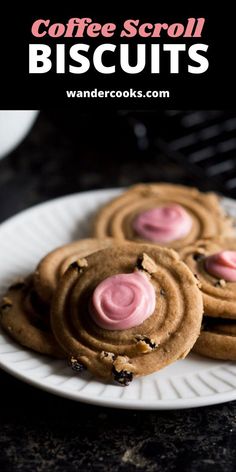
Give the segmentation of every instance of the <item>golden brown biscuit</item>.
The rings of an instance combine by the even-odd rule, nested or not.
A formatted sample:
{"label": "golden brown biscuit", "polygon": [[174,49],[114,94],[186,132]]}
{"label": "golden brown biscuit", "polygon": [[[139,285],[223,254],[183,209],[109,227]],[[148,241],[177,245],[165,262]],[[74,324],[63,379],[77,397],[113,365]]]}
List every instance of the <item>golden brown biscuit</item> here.
{"label": "golden brown biscuit", "polygon": [[193,351],[201,355],[215,359],[230,360],[236,360],[236,322],[233,320],[222,320],[204,317],[203,328],[199,337],[193,348]]}
{"label": "golden brown biscuit", "polygon": [[[99,237],[111,236],[121,240],[125,239],[140,242],[150,243],[152,241],[143,238],[137,232],[137,220],[143,213],[158,209],[175,204],[185,212],[185,220],[191,217],[191,229],[186,228],[187,233],[181,236],[182,225],[180,224],[180,235],[176,234],[175,239],[171,241],[161,242],[160,237],[154,242],[177,250],[181,248],[194,243],[198,240],[204,238],[212,238],[219,235],[227,235],[232,234],[232,224],[230,218],[225,216],[220,206],[218,197],[213,193],[203,193],[194,188],[171,184],[161,183],[156,184],[143,184],[135,185],[107,204],[99,211],[95,219],[94,226],[94,236]],[[146,227],[147,231],[155,230],[155,226],[154,217],[151,222],[147,220]],[[168,218],[165,227],[159,230],[166,231],[169,227],[170,220]],[[154,224],[153,228],[149,227]]]}
{"label": "golden brown biscuit", "polygon": [[113,238],[106,238],[101,240],[90,238],[88,239],[82,239],[57,248],[45,256],[39,263],[34,274],[34,284],[37,292],[41,299],[46,303],[50,303],[53,294],[60,278],[64,273],[72,262],[80,258],[85,257],[91,253],[107,247],[113,244]]}
{"label": "golden brown biscuit", "polygon": [[50,307],[52,295],[61,276],[72,262],[76,259],[97,250],[107,247],[113,243],[111,237],[103,240],[90,239],[86,239],[74,242],[58,248],[47,255],[40,262],[34,274],[21,284],[17,284],[11,287],[3,299],[2,303],[0,323],[8,334],[21,344],[36,351],[58,357],[63,357],[63,353],[56,342],[51,331],[50,324]]}
{"label": "golden brown biscuit", "polygon": [[38,298],[32,283],[32,276],[22,282],[17,283],[10,287],[8,291],[1,301],[0,310],[0,323],[4,330],[16,341],[22,345],[37,352],[60,358],[65,356],[55,339],[51,331],[49,320],[48,309],[44,307]]}
{"label": "golden brown biscuit", "polygon": [[236,319],[236,282],[231,282],[212,275],[206,270],[206,258],[211,255],[225,250],[236,251],[236,238],[216,238],[213,240],[199,241],[194,245],[187,247],[180,252],[180,258],[184,261],[199,280],[201,291],[203,295],[204,311],[209,316]]}
{"label": "golden brown biscuit", "polygon": [[[129,245],[123,244],[102,250],[72,264],[62,278],[54,295],[51,316],[52,329],[56,338],[71,360],[72,367],[80,369],[83,365],[93,372],[96,376],[106,379],[113,378],[121,384],[126,385],[136,376],[146,375],[156,371],[177,360],[186,356],[195,342],[200,332],[203,308],[201,294],[198,288],[196,279],[186,265],[181,262],[177,253],[173,250],[141,244],[130,243]],[[96,316],[91,309],[91,305],[95,292],[114,275],[121,274],[138,274],[146,278],[154,291],[154,312],[141,323],[128,329],[105,329],[96,323]],[[103,301],[101,305],[106,312],[107,301]],[[116,297],[116,291],[108,293],[109,297]],[[127,309],[126,304],[122,300],[122,306]],[[120,290],[126,290],[123,285]]]}

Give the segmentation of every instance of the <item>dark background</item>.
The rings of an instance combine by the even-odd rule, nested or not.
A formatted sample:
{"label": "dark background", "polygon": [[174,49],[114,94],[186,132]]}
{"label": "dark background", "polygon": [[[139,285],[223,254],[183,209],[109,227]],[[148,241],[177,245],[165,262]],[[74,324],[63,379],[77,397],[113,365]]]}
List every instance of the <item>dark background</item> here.
{"label": "dark background", "polygon": [[[105,6],[103,1],[96,5],[88,0],[84,4],[58,3],[56,9],[42,0],[39,2],[27,3],[27,9],[22,9],[22,2],[13,6],[5,1],[0,31],[1,70],[0,87],[0,109],[12,109],[59,108],[63,106],[69,109],[79,107],[94,109],[97,105],[105,107],[109,110],[116,108],[154,108],[170,109],[177,108],[187,109],[200,107],[204,109],[223,108],[232,108],[236,107],[234,50],[235,36],[235,17],[232,11],[232,4],[226,0],[219,8],[200,0],[185,4],[168,0],[163,3],[146,0],[145,5],[133,6],[131,2],[125,2],[123,9],[121,1],[115,9],[111,2]],[[115,74],[106,75],[98,73],[92,66],[86,74],[55,74],[55,63],[51,71],[45,74],[29,74],[28,43],[41,43],[50,45],[55,56],[55,44],[63,42],[67,48],[78,41],[91,45],[92,50],[101,43],[110,42],[119,45],[122,41],[130,44],[135,64],[136,43],[146,42],[148,51],[150,43],[185,43],[188,49],[192,43],[201,43],[209,45],[206,56],[209,60],[209,68],[204,74],[189,74],[186,69],[189,62],[187,52],[180,53],[180,74],[169,74],[168,53],[161,54],[161,74],[150,74],[150,56],[147,60],[147,66],[142,73],[129,75],[123,72],[119,66],[119,55],[114,55],[117,67]],[[165,23],[169,24],[178,22],[186,24],[188,18],[207,18],[201,38],[169,38],[164,35],[160,38],[119,38],[119,34],[110,38],[66,38],[34,38],[31,34],[32,23],[37,19],[50,19],[54,22],[66,23],[70,17],[89,17],[101,23],[112,22],[117,23],[119,31],[125,19],[140,19],[140,22]],[[66,99],[65,90],[85,90],[94,88],[110,90],[120,90],[132,88],[139,90],[170,90],[170,99],[90,99]]]}
{"label": "dark background", "polygon": [[209,110],[211,111],[196,110],[187,112],[179,110],[153,111],[106,111],[99,108],[93,112],[82,112],[78,110],[52,110],[42,111],[28,136],[15,151],[0,162],[0,219],[2,220],[27,207],[52,198],[71,193],[93,189],[125,186],[141,181],[148,182],[162,180],[197,186],[203,190],[216,190],[228,196],[236,197],[236,111]]}
{"label": "dark background", "polygon": [[[124,111],[109,113],[100,110],[94,113],[57,111],[46,110],[41,113],[28,136],[17,149],[0,162],[0,216],[2,220],[36,203],[65,194],[97,188],[124,186],[140,181],[164,180],[198,186],[204,190],[212,189],[234,197],[236,192],[235,152],[236,148],[236,113],[217,110],[184,112],[177,110],[161,112],[140,112]],[[1,372],[0,377],[1,398],[0,417],[0,470],[9,472],[54,471],[147,471],[170,472],[174,471],[193,472],[234,472],[236,467],[236,402],[205,408],[165,412],[122,411],[86,405],[57,397],[31,387]]]}

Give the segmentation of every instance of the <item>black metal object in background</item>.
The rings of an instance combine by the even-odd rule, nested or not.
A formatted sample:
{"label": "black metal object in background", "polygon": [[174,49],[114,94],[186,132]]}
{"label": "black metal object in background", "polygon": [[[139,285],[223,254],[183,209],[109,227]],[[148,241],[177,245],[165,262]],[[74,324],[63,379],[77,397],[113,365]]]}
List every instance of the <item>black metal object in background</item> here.
{"label": "black metal object in background", "polygon": [[213,110],[209,111],[130,111],[110,112],[99,109],[95,112],[84,113],[79,110],[47,110],[41,112],[33,128],[27,137],[11,154],[0,161],[0,221],[34,204],[66,194],[93,189],[131,185],[137,182],[168,181],[196,186],[203,190],[213,190],[236,198],[236,112],[230,112]]}
{"label": "black metal object in background", "polygon": [[185,172],[191,183],[193,180],[200,188],[217,190],[229,196],[236,197],[236,111],[230,111],[215,110],[205,111],[193,111],[167,110],[162,113],[154,112],[131,114],[126,116],[135,134],[140,148],[148,148],[151,153],[155,152],[157,160],[159,156],[164,154],[166,161],[177,163]]}

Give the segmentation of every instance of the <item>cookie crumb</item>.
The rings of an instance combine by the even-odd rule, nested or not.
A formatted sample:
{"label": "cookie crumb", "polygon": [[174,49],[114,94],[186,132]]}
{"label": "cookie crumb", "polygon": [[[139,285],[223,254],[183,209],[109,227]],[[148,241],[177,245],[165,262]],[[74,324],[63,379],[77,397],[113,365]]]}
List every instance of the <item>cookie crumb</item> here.
{"label": "cookie crumb", "polygon": [[135,338],[135,342],[136,340],[138,350],[142,353],[146,353],[151,351],[157,348],[158,345],[157,344],[154,340],[145,335],[136,335]]}
{"label": "cookie crumb", "polygon": [[166,294],[165,290],[162,288],[160,290],[160,294],[161,296],[165,296]]}
{"label": "cookie crumb", "polygon": [[104,360],[108,362],[113,362],[115,359],[115,354],[111,352],[103,351],[102,350],[99,356],[101,360]]}
{"label": "cookie crumb", "polygon": [[226,285],[226,281],[224,279],[221,279],[217,280],[214,284],[215,287],[225,287]]}
{"label": "cookie crumb", "polygon": [[73,371],[78,372],[84,371],[85,367],[78,359],[73,356],[69,359],[68,358],[68,363],[70,367],[71,367]]}
{"label": "cookie crumb", "polygon": [[76,269],[80,272],[82,272],[84,268],[88,267],[88,263],[86,258],[83,258],[79,259],[70,264],[70,267],[74,269]]}
{"label": "cookie crumb", "polygon": [[130,366],[129,361],[129,360],[128,356],[126,356],[119,355],[115,358],[114,362],[114,365],[116,369],[118,372],[120,371],[125,367]]}
{"label": "cookie crumb", "polygon": [[145,253],[142,254],[142,255],[138,257],[136,266],[138,270],[143,270],[151,275],[157,271],[157,266],[153,259],[150,257]]}

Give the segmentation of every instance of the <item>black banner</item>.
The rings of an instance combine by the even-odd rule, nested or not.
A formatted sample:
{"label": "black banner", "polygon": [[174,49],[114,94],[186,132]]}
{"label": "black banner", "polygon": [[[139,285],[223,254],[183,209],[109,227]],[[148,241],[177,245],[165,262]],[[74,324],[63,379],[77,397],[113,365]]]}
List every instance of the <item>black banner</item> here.
{"label": "black banner", "polygon": [[103,13],[101,8],[94,9],[89,5],[79,3],[52,10],[38,5],[28,6],[24,13],[13,8],[3,19],[1,29],[1,72],[0,109],[33,109],[63,107],[91,107],[102,106],[116,108],[136,109],[179,108],[185,109],[196,108],[233,108],[236,104],[235,93],[234,40],[234,18],[225,4],[221,11],[207,11],[205,6],[191,4],[185,9],[167,3],[160,9],[156,4],[155,9],[149,7],[138,11],[130,7],[118,14],[113,7]]}

